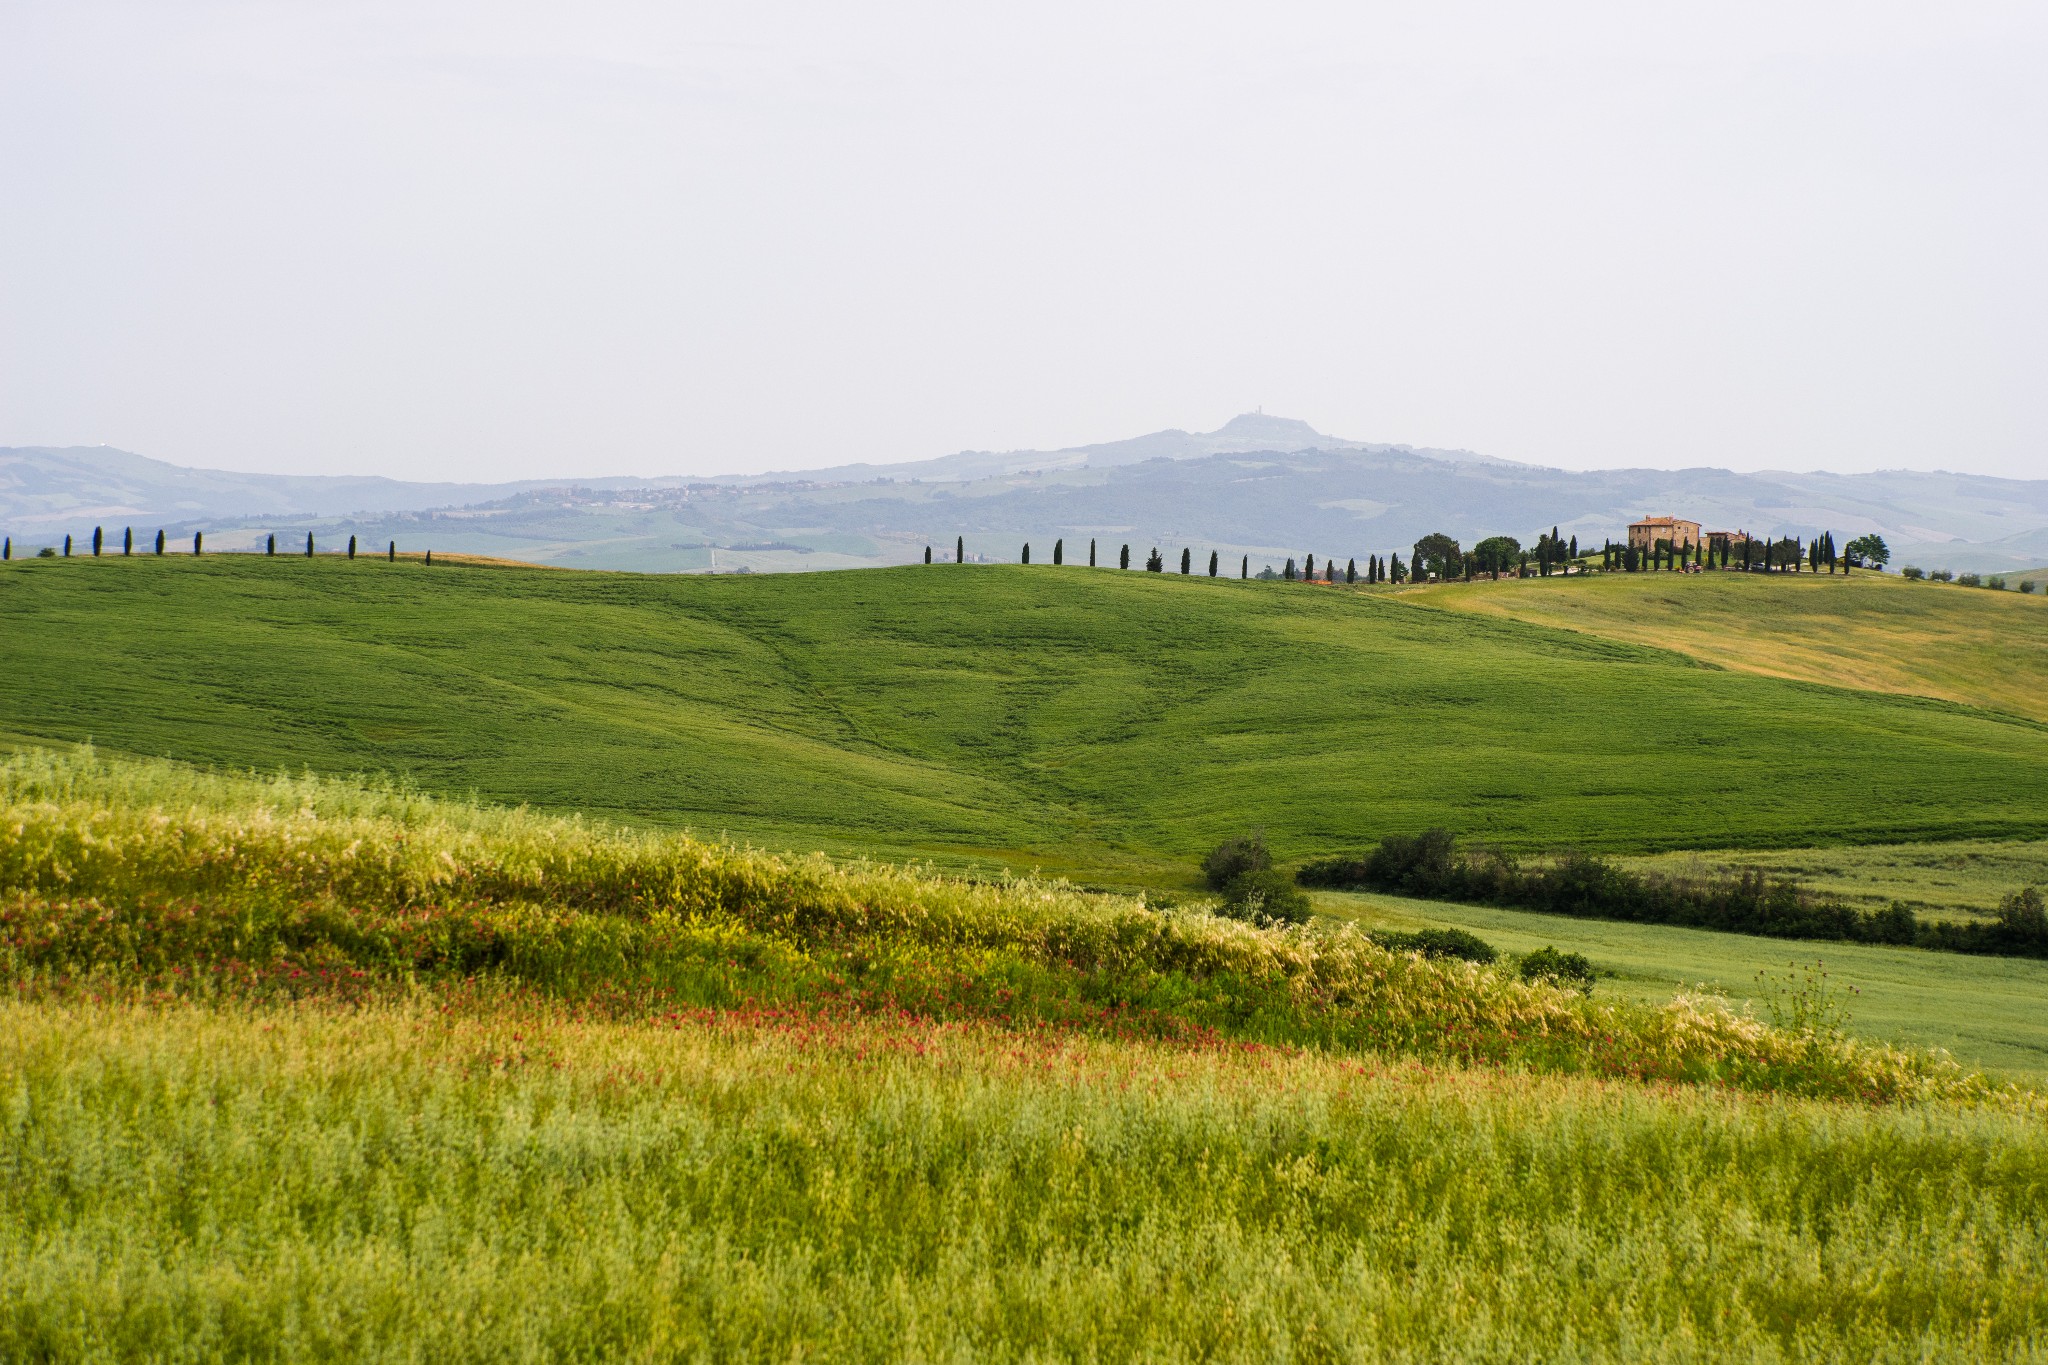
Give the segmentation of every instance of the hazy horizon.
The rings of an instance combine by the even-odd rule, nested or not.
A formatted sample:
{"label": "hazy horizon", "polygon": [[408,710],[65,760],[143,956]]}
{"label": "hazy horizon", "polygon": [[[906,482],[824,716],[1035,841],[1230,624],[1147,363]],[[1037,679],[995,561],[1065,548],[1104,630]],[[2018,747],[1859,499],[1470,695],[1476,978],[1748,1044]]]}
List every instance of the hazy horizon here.
{"label": "hazy horizon", "polygon": [[1454,449],[1563,469],[1944,470],[2028,478],[2048,467],[2048,266],[2037,246],[2048,227],[2047,11],[2036,5],[1737,4],[1684,12],[1624,6],[1052,6],[996,15],[933,5],[400,5],[96,4],[0,7],[0,179],[15,210],[0,219],[0,445],[110,445],[185,466],[480,483],[603,475],[710,475],[920,461],[963,450],[1048,450],[1221,424],[1260,405],[1346,439]]}

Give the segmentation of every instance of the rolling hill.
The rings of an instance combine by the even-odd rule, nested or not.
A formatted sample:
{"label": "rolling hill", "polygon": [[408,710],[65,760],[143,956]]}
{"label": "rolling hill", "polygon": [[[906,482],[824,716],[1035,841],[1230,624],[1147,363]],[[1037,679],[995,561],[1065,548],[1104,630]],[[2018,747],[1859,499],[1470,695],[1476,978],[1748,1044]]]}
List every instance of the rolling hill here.
{"label": "rolling hill", "polygon": [[[373,560],[186,556],[15,562],[0,572],[0,731],[220,764],[406,773],[431,788],[741,836],[766,845],[1034,864],[1121,884],[1184,880],[1192,858],[1223,835],[1262,825],[1286,858],[1354,849],[1386,832],[1438,825],[1524,851],[1580,844],[1619,852],[2039,836],[2048,829],[2048,725],[1971,706],[1706,667],[1679,651],[1448,609],[1386,593],[1073,568],[938,566],[837,575],[646,577]],[[1671,578],[1639,592],[1722,591],[1710,578]],[[1784,583],[1771,600],[1805,604],[1825,585]]]}

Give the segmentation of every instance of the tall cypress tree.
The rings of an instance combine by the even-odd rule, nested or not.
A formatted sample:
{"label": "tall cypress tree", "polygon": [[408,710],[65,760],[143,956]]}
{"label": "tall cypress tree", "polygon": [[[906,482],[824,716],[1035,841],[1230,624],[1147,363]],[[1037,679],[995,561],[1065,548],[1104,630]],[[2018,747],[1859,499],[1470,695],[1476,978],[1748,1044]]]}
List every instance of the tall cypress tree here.
{"label": "tall cypress tree", "polygon": [[1283,572],[1283,579],[1286,581],[1294,581],[1295,577],[1295,562],[1291,556],[1285,560],[1285,566]]}
{"label": "tall cypress tree", "polygon": [[1063,538],[1056,539],[1052,561],[1055,566],[1063,566]]}
{"label": "tall cypress tree", "polygon": [[349,538],[347,550],[347,558],[352,561],[356,558],[357,538],[353,533]]}
{"label": "tall cypress tree", "polygon": [[1335,577],[1334,560],[1326,556],[1325,563],[1325,570],[1324,577],[1327,584],[1335,584]]}
{"label": "tall cypress tree", "polygon": [[1190,575],[1192,564],[1190,547],[1184,547],[1181,562],[1180,572],[1183,576]]}
{"label": "tall cypress tree", "polygon": [[63,557],[71,557],[72,549],[72,539],[71,535],[67,534],[64,539],[63,546]]}
{"label": "tall cypress tree", "polygon": [[1347,584],[1354,584],[1357,579],[1357,569],[1354,557],[1347,560],[1346,578],[1345,580]]}
{"label": "tall cypress tree", "polygon": [[94,557],[100,557],[102,552],[103,538],[103,528],[96,526],[92,538],[92,552]]}
{"label": "tall cypress tree", "polygon": [[395,563],[395,539],[389,542],[387,553],[387,562]]}
{"label": "tall cypress tree", "polygon": [[197,556],[202,553],[203,543],[203,532],[195,532],[193,544],[193,555]]}
{"label": "tall cypress tree", "polygon": [[1241,563],[1241,580],[1248,580],[1249,575],[1248,570],[1248,554],[1243,556]]}
{"label": "tall cypress tree", "polygon": [[1094,538],[1090,539],[1088,563],[1089,567],[1096,567],[1096,542]]}
{"label": "tall cypress tree", "polygon": [[965,564],[964,547],[964,536],[958,536],[956,539],[956,564]]}
{"label": "tall cypress tree", "polygon": [[274,533],[270,533],[267,537],[266,542],[266,557],[274,557],[276,553],[276,537]]}
{"label": "tall cypress tree", "polygon": [[132,555],[133,534],[132,536],[132,526],[124,528],[123,547],[123,556],[128,557]]}
{"label": "tall cypress tree", "polygon": [[155,552],[158,556],[162,556],[165,552],[165,532],[160,528],[155,537]]}
{"label": "tall cypress tree", "polygon": [[11,536],[0,537],[0,562],[11,561]]}
{"label": "tall cypress tree", "polygon": [[1120,549],[1119,565],[1121,570],[1128,570],[1130,566],[1130,549],[1127,542]]}
{"label": "tall cypress tree", "polygon": [[933,554],[932,547],[928,544],[924,549],[923,561],[925,565],[931,565],[933,558]]}
{"label": "tall cypress tree", "polygon": [[1030,562],[1030,547],[1027,541],[1022,548],[1021,563],[1027,566]]}
{"label": "tall cypress tree", "polygon": [[1208,566],[1208,576],[1213,579],[1218,576],[1219,564],[1219,552],[1212,550]]}
{"label": "tall cypress tree", "polygon": [[313,557],[315,552],[315,546],[313,533],[309,531],[306,538],[305,557]]}

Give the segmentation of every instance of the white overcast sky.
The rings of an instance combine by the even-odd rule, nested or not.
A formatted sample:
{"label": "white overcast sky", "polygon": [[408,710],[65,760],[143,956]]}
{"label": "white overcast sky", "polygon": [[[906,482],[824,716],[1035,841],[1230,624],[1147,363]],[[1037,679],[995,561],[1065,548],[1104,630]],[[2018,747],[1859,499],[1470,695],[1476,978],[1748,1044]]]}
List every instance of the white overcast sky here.
{"label": "white overcast sky", "polygon": [[1169,426],[1206,429],[1256,405],[1348,437],[1456,447],[1563,466],[1919,467],[2048,478],[2048,3],[1745,3],[1068,4],[444,3],[0,3],[0,444],[111,444],[187,464],[427,478],[740,471],[1099,441]]}

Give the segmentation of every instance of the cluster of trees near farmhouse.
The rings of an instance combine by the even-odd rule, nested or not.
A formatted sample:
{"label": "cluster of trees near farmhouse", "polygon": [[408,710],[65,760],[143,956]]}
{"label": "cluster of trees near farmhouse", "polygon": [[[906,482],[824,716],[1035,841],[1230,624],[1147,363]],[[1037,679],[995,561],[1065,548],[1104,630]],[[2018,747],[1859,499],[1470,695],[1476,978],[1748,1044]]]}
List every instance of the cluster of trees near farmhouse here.
{"label": "cluster of trees near farmhouse", "polygon": [[[1306,582],[1388,584],[1418,581],[1537,576],[1588,571],[1596,558],[1601,572],[1627,572],[1723,569],[1753,572],[1848,572],[1851,567],[1886,564],[1890,552],[1880,536],[1860,536],[1839,551],[1832,531],[1807,541],[1793,536],[1776,541],[1739,538],[1675,546],[1668,540],[1644,547],[1608,541],[1596,553],[1581,554],[1576,535],[1566,540],[1555,526],[1527,549],[1513,536],[1490,536],[1465,551],[1454,537],[1434,532],[1415,542],[1405,563],[1398,552],[1366,555],[1363,568],[1353,556],[1340,572],[1333,556],[1324,558],[1319,575],[1316,555],[1305,554],[1299,569],[1291,556],[1277,573],[1268,565],[1257,577]],[[1167,561],[1155,545],[1142,564],[1148,572],[1166,572]],[[1179,574],[1195,573],[1194,550],[1180,550]],[[1116,556],[1119,569],[1131,569],[1132,546],[1123,543]],[[1221,572],[1219,552],[1210,550],[1205,573],[1213,579]],[[1049,562],[1065,564],[1064,538],[1054,541]],[[957,536],[952,563],[966,563],[965,539]],[[1097,541],[1088,541],[1087,565],[1097,567]],[[1240,578],[1252,578],[1249,554],[1240,562]],[[1022,545],[1020,563],[1032,563],[1032,547],[1028,541]],[[933,547],[925,546],[924,563],[935,563]]]}
{"label": "cluster of trees near farmhouse", "polygon": [[1295,873],[1299,885],[1344,890],[1362,889],[1424,898],[1508,906],[1567,916],[1683,926],[1782,938],[1904,945],[1976,954],[2048,958],[2048,918],[2040,892],[2031,886],[2006,897],[1995,918],[1961,922],[1922,919],[1899,901],[1880,911],[1865,911],[1819,895],[1789,879],[1768,877],[1754,869],[1715,878],[1691,879],[1632,872],[1590,853],[1572,852],[1529,866],[1502,852],[1459,853],[1452,834],[1440,829],[1416,835],[1388,835],[1365,857],[1327,859],[1306,864]]}

